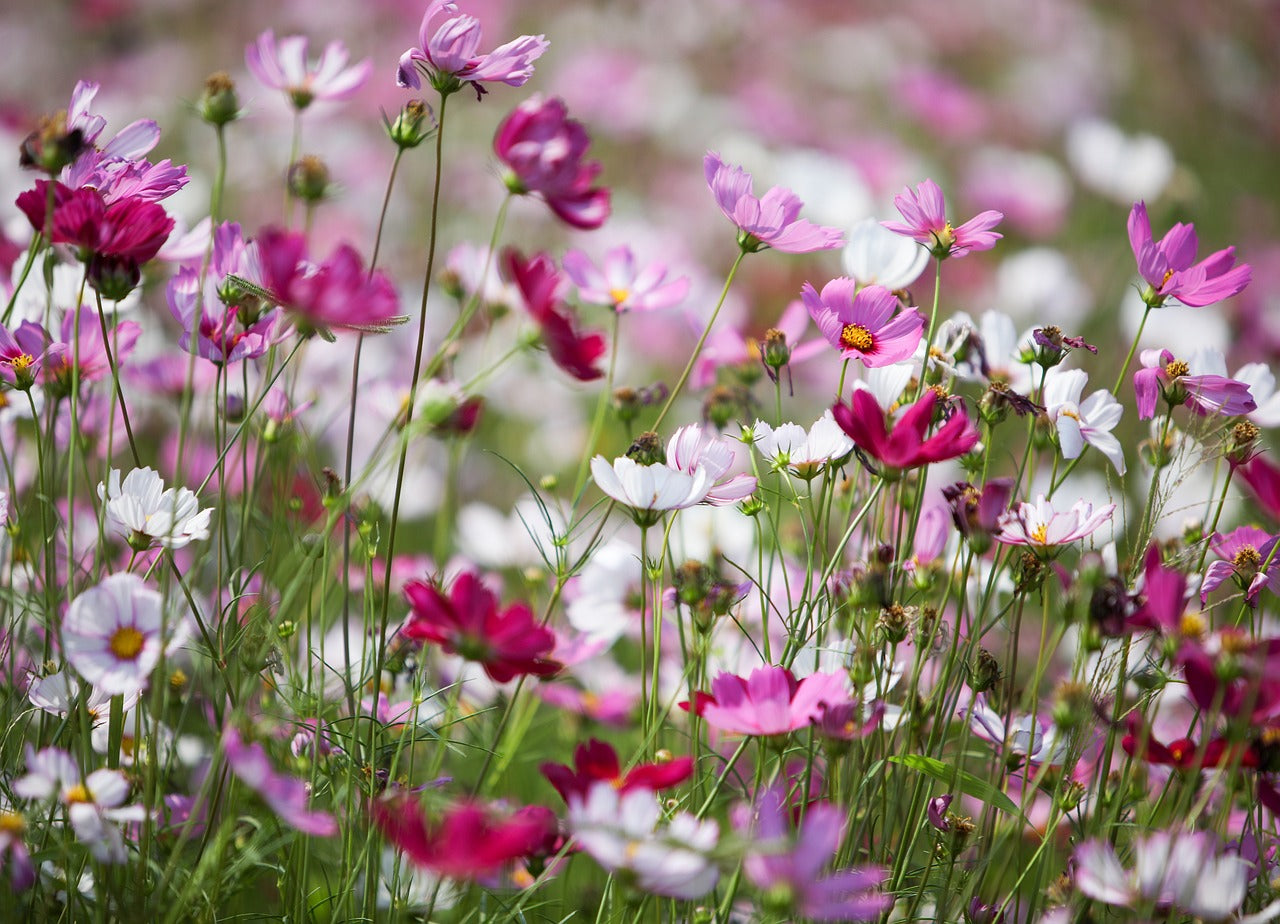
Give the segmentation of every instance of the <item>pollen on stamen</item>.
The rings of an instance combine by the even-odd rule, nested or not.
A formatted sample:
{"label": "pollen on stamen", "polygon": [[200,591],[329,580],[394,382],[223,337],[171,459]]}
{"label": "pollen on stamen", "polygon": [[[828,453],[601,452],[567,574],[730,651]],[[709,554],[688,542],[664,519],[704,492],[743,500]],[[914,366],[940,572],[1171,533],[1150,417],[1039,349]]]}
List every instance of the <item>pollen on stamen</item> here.
{"label": "pollen on stamen", "polygon": [[863,353],[867,353],[873,350],[875,346],[875,339],[865,326],[854,324],[845,324],[842,329],[840,339],[841,344],[847,349],[856,350]]}
{"label": "pollen on stamen", "polygon": [[1188,363],[1182,360],[1174,360],[1166,365],[1165,370],[1166,374],[1171,378],[1177,378],[1189,374],[1189,367]]}
{"label": "pollen on stamen", "polygon": [[143,634],[137,629],[131,626],[122,626],[113,633],[109,641],[109,648],[114,655],[121,660],[135,660],[143,647],[144,641]]}
{"label": "pollen on stamen", "polygon": [[1030,531],[1030,538],[1035,542],[1042,545],[1047,543],[1047,524],[1042,524],[1038,525]]}

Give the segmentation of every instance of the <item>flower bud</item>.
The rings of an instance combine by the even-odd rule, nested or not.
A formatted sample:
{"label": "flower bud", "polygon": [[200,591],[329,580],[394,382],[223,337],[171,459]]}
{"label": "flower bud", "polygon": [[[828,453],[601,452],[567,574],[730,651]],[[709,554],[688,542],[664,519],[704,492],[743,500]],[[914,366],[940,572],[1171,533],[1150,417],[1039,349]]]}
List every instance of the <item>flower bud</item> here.
{"label": "flower bud", "polygon": [[61,111],[42,118],[37,129],[27,136],[21,144],[19,162],[22,167],[35,169],[55,177],[87,148],[81,129],[66,130],[67,113]]}
{"label": "flower bud", "polygon": [[1228,438],[1224,455],[1233,467],[1246,463],[1257,454],[1257,444],[1260,433],[1259,427],[1246,420],[1237,423],[1232,429]]}
{"label": "flower bud", "polygon": [[1051,710],[1052,720],[1055,726],[1065,731],[1083,727],[1091,723],[1094,718],[1094,704],[1089,688],[1083,684],[1071,681],[1061,682],[1055,691]]}
{"label": "flower bud", "polygon": [[88,263],[87,274],[88,282],[105,300],[120,301],[127,297],[139,283],[141,279],[140,267],[131,259],[99,254],[94,254]]}
{"label": "flower bud", "polygon": [[415,148],[434,133],[436,126],[432,110],[423,100],[415,99],[406,103],[394,120],[386,121],[384,116],[384,122],[389,138],[402,150]]}
{"label": "flower bud", "polygon": [[723,429],[731,422],[747,416],[751,399],[746,389],[740,386],[716,386],[711,392],[704,403],[703,414],[705,419],[718,429]]}
{"label": "flower bud", "polygon": [[916,611],[916,607],[904,607],[896,603],[882,609],[876,627],[885,641],[893,645],[899,644],[905,640],[910,632],[912,619]]}
{"label": "flower bud", "polygon": [[791,348],[787,342],[786,334],[777,328],[771,328],[766,332],[762,347],[762,358],[765,365],[770,368],[776,370],[789,364],[791,356]]}
{"label": "flower bud", "polygon": [[330,190],[330,176],[328,168],[320,158],[312,155],[305,155],[289,167],[287,178],[288,191],[292,196],[309,204],[316,204],[326,198]]}
{"label": "flower bud", "polygon": [[1002,678],[1002,671],[996,658],[987,650],[982,647],[968,666],[968,685],[974,693],[983,693],[994,689],[1000,682]]}
{"label": "flower bud", "polygon": [[206,78],[204,91],[196,107],[198,113],[203,120],[214,126],[222,126],[239,118],[240,114],[238,98],[232,78],[225,71],[218,71]]}
{"label": "flower bud", "polygon": [[661,441],[657,434],[652,431],[647,431],[636,438],[626,452],[626,456],[641,465],[660,465],[666,462],[665,450]]}

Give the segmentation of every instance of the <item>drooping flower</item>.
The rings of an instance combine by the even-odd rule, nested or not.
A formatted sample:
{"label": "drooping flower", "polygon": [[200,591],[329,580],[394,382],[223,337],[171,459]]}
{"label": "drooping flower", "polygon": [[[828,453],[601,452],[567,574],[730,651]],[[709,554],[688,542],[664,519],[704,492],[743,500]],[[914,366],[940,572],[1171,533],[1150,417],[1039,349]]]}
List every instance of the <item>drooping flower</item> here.
{"label": "drooping flower", "polygon": [[1220,374],[1204,372],[1201,367],[1212,359],[1204,354],[1196,354],[1190,362],[1178,359],[1167,349],[1149,349],[1139,353],[1143,368],[1136,371],[1133,380],[1140,421],[1154,417],[1157,401],[1161,396],[1171,406],[1184,405],[1202,416],[1212,415],[1235,416],[1249,413],[1257,408],[1247,383],[1237,381]]}
{"label": "drooping flower", "polygon": [[542,198],[557,217],[572,227],[587,230],[599,228],[609,216],[610,196],[608,189],[593,185],[601,169],[599,162],[583,160],[591,141],[582,123],[568,117],[564,101],[558,98],[546,99],[536,93],[517,107],[499,126],[493,142],[494,152],[508,169],[505,179],[508,189],[515,195],[531,194]]}
{"label": "drooping flower", "polygon": [[482,33],[479,21],[475,17],[458,13],[456,0],[431,0],[420,25],[419,46],[405,50],[398,62],[397,83],[400,87],[419,89],[422,85],[421,78],[425,76],[430,85],[443,95],[449,95],[470,83],[479,98],[486,91],[482,83],[497,82],[515,87],[522,86],[533,73],[533,62],[543,54],[549,44],[543,35],[534,36],[524,35],[485,54],[477,54]]}
{"label": "drooping flower", "polygon": [[704,160],[704,175],[720,209],[739,229],[738,241],[741,248],[748,253],[770,248],[786,253],[805,253],[836,248],[844,245],[843,234],[839,229],[815,225],[798,217],[803,204],[791,190],[774,186],[761,198],[752,195],[752,177],[739,167],[726,165],[715,152],[708,152]]}
{"label": "drooping flower", "polygon": [[332,41],[325,48],[318,61],[310,62],[307,57],[308,39],[301,35],[287,36],[277,41],[272,30],[268,29],[246,48],[245,61],[249,70],[260,83],[269,88],[284,90],[296,110],[304,110],[315,100],[330,101],[345,100],[354,95],[367,80],[372,71],[372,63],[368,58],[348,69],[347,64],[349,57],[345,44],[339,40]]}
{"label": "drooping flower", "polygon": [[1039,495],[1035,504],[1023,502],[1000,518],[1000,527],[994,538],[1004,544],[1021,545],[1047,551],[1055,550],[1059,546],[1089,536],[1110,519],[1115,509],[1115,504],[1109,504],[1094,512],[1092,503],[1080,499],[1067,511],[1056,511],[1044,495]]}
{"label": "drooping flower", "polygon": [[746,679],[723,671],[713,680],[711,697],[703,701],[699,711],[707,723],[723,732],[765,736],[785,734],[808,727],[820,718],[826,708],[851,700],[846,677],[836,673],[817,672],[799,681],[785,668],[767,665],[754,669]]}
{"label": "drooping flower", "polygon": [[547,657],[555,646],[555,634],[539,624],[531,609],[519,601],[500,610],[497,596],[485,586],[478,574],[464,571],[454,582],[447,597],[437,585],[418,580],[408,582],[403,590],[413,612],[401,632],[407,638],[429,641],[440,645],[447,652],[478,663],[495,682],[504,683],[519,675],[549,676],[560,670],[561,665]]}
{"label": "drooping flower", "polygon": [[633,875],[638,889],[652,894],[684,899],[699,898],[716,886],[720,872],[710,856],[718,843],[719,829],[715,821],[698,819],[690,812],[680,812],[662,825],[662,810],[653,791],[641,787],[621,793],[607,782],[598,782],[591,787],[585,798],[571,800],[566,823],[576,843],[609,872],[625,871]]}
{"label": "drooping flower", "polygon": [[504,253],[504,263],[521,294],[526,309],[540,328],[544,345],[558,366],[580,381],[591,381],[604,375],[603,371],[596,366],[608,347],[604,336],[597,331],[579,332],[574,319],[563,299],[569,284],[567,278],[561,275],[548,255],[539,253],[527,260],[513,247]]}
{"label": "drooping flower", "polygon": [[971,450],[979,441],[979,431],[963,409],[957,409],[932,436],[925,438],[935,413],[937,395],[929,389],[893,424],[892,429],[886,428],[886,416],[873,395],[866,390],[854,390],[849,406],[838,401],[832,409],[835,420],[858,447],[891,469],[901,470],[958,457]]}
{"label": "drooping flower", "polygon": [[121,482],[120,471],[113,468],[106,483],[99,483],[98,496],[106,505],[107,520],[134,549],[142,550],[156,546],[171,549],[183,548],[192,541],[208,538],[212,508],[200,509],[196,495],[186,487],[165,489],[163,481],[155,470],[149,468],[133,469]]}
{"label": "drooping flower", "polygon": [[62,626],[63,647],[67,660],[79,675],[97,690],[114,695],[136,696],[146,685],[166,646],[174,647],[186,637],[185,622],[171,618],[165,620],[160,593],[146,586],[139,576],[128,573],[117,573],[107,577],[72,600]]}
{"label": "drooping flower", "polygon": [[805,283],[801,291],[801,297],[812,318],[828,342],[840,350],[845,359],[858,359],[867,367],[887,366],[905,360],[914,355],[923,334],[925,320],[914,306],[898,311],[900,304],[896,295],[883,286],[871,285],[858,289],[853,279],[840,277],[827,282],[820,295],[811,283]]}
{"label": "drooping flower", "polygon": [[1123,475],[1126,469],[1123,449],[1119,441],[1110,431],[1118,424],[1123,408],[1110,393],[1104,390],[1097,390],[1082,402],[1081,397],[1088,376],[1082,369],[1065,370],[1055,366],[1046,372],[1043,389],[1043,399],[1047,416],[1057,431],[1059,447],[1064,458],[1074,459],[1080,456],[1086,444],[1094,446],[1113,464],[1118,474]]}
{"label": "drooping flower", "polygon": [[742,866],[748,880],[766,895],[766,903],[804,918],[822,921],[875,921],[893,902],[893,897],[876,891],[886,877],[883,868],[853,868],[838,870],[824,877],[823,871],[838,853],[847,827],[847,812],[829,802],[807,805],[801,822],[793,831],[792,816],[781,789],[774,787],[762,792],[754,806],[744,806],[737,814],[735,825],[749,846]]}
{"label": "drooping flower", "polygon": [[261,744],[245,742],[239,731],[233,725],[227,727],[222,736],[222,747],[228,765],[239,780],[260,795],[282,821],[299,831],[314,836],[329,837],[338,834],[337,821],[328,813],[307,808],[310,786],[303,780],[275,771]]}
{"label": "drooping flower", "polygon": [[659,261],[638,268],[635,255],[626,244],[607,250],[598,268],[583,251],[573,250],[566,253],[562,261],[564,271],[578,288],[579,297],[585,302],[612,307],[619,314],[629,311],[652,311],[672,307],[684,298],[689,288],[689,280],[686,276],[667,282],[667,266]]}
{"label": "drooping flower", "polygon": [[1004,217],[1000,211],[987,210],[955,228],[946,216],[946,205],[942,190],[930,179],[926,179],[913,190],[907,188],[894,198],[894,203],[905,222],[889,221],[882,222],[883,226],[891,231],[909,237],[923,245],[938,259],[963,256],[971,252],[991,249],[1003,235],[992,230]]}
{"label": "drooping flower", "polygon": [[991,538],[998,529],[1000,517],[1006,512],[1014,491],[1013,481],[1009,478],[992,478],[980,489],[966,482],[961,482],[942,488],[942,493],[950,508],[954,524],[962,536],[978,554],[984,553],[990,546]]}
{"label": "drooping flower", "polygon": [[795,423],[783,423],[776,428],[758,419],[751,430],[751,443],[775,470],[786,469],[801,478],[810,479],[847,458],[854,448],[854,442],[837,424],[829,409],[807,430]]}
{"label": "drooping flower", "polygon": [[1127,620],[1127,625],[1134,628],[1154,629],[1165,634],[1174,634],[1179,630],[1186,606],[1187,577],[1178,569],[1166,567],[1163,563],[1158,545],[1152,543],[1144,560],[1144,577],[1137,608]]}
{"label": "drooping flower", "polygon": [[928,262],[928,252],[914,245],[900,235],[891,232],[873,218],[866,218],[854,225],[848,234],[848,242],[842,254],[842,262],[845,270],[859,286],[880,285],[894,291],[903,289],[915,282]]}
{"label": "drooping flower", "polygon": [[594,784],[607,781],[621,793],[638,788],[656,791],[679,785],[693,773],[693,762],[691,757],[676,758],[663,763],[635,765],[623,775],[616,750],[608,744],[593,738],[575,750],[573,767],[548,762],[541,765],[540,770],[567,803],[576,799],[585,799]]}
{"label": "drooping flower", "polygon": [[1208,594],[1233,577],[1244,590],[1246,602],[1256,607],[1257,596],[1265,586],[1275,593],[1280,592],[1280,561],[1275,552],[1280,539],[1254,526],[1242,526],[1226,534],[1215,534],[1210,540],[1210,545],[1217,558],[1206,570],[1201,586],[1200,597],[1202,606],[1207,600]]}
{"label": "drooping flower", "polygon": [[1128,220],[1128,235],[1139,272],[1148,285],[1142,296],[1148,307],[1159,308],[1170,298],[1192,307],[1203,307],[1237,294],[1247,286],[1251,278],[1251,267],[1247,264],[1235,265],[1234,247],[1229,247],[1215,252],[1199,262],[1194,262],[1199,242],[1192,224],[1176,223],[1162,239],[1154,241],[1145,203],[1140,201],[1134,204]]}

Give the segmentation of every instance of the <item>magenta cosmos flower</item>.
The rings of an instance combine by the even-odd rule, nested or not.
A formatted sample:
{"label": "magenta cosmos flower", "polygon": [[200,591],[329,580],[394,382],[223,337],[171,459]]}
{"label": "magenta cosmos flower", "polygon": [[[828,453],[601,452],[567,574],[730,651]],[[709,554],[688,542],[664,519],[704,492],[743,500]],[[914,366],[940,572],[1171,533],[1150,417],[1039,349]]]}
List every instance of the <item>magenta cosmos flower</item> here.
{"label": "magenta cosmos flower", "polygon": [[305,109],[315,100],[343,101],[354,95],[367,80],[372,70],[372,62],[368,59],[348,68],[348,52],[343,42],[336,40],[327,44],[318,62],[309,62],[307,57],[308,39],[302,35],[288,36],[277,41],[272,30],[267,30],[246,48],[245,60],[248,68],[255,78],[266,87],[283,90],[297,110]]}
{"label": "magenta cosmos flower", "polygon": [[686,296],[690,283],[686,276],[667,282],[667,266],[659,261],[639,268],[634,253],[628,245],[621,245],[607,251],[598,267],[583,251],[572,250],[565,254],[562,263],[564,271],[578,288],[579,296],[585,302],[612,307],[619,314],[629,311],[652,311],[672,307]]}
{"label": "magenta cosmos flower", "polygon": [[515,87],[522,86],[533,73],[533,62],[549,47],[545,37],[524,35],[485,54],[477,54],[481,37],[480,23],[475,17],[458,13],[455,0],[432,0],[425,13],[419,31],[420,45],[403,52],[399,62],[396,82],[401,88],[421,88],[421,77],[425,76],[430,85],[443,95],[449,95],[468,83],[475,89],[478,99],[486,91],[481,83],[498,82]]}
{"label": "magenta cosmos flower", "polygon": [[693,769],[693,759],[687,756],[673,759],[659,764],[639,764],[632,767],[624,774],[616,751],[611,745],[594,738],[577,747],[574,754],[574,767],[548,762],[540,766],[541,772],[566,802],[586,799],[592,786],[599,782],[607,782],[621,793],[638,788],[656,791],[679,785],[691,776]]}
{"label": "magenta cosmos flower", "polygon": [[523,810],[502,818],[478,804],[464,802],[450,806],[439,820],[427,820],[419,806],[406,796],[374,801],[372,808],[373,820],[387,839],[413,863],[440,876],[465,880],[476,879],[495,872],[510,863],[533,852],[544,842],[549,832],[549,815]]}
{"label": "magenta cosmos flower", "polygon": [[1205,604],[1210,593],[1226,581],[1233,578],[1245,589],[1245,599],[1252,606],[1256,606],[1257,596],[1265,586],[1275,593],[1280,592],[1280,560],[1274,552],[1280,537],[1271,535],[1256,527],[1242,526],[1226,534],[1215,534],[1209,542],[1218,559],[1207,568],[1200,590],[1201,605]]}
{"label": "magenta cosmos flower", "polygon": [[809,313],[827,341],[837,348],[846,359],[858,359],[867,367],[887,366],[913,356],[922,336],[925,320],[913,306],[898,312],[899,300],[895,294],[883,286],[871,285],[858,290],[855,281],[847,277],[840,277],[827,282],[820,295],[810,283],[805,283],[801,291],[801,297]]}
{"label": "magenta cosmos flower", "polygon": [[816,225],[798,217],[804,203],[789,189],[774,186],[760,199],[752,194],[752,177],[739,167],[726,165],[715,152],[708,152],[704,159],[704,175],[720,209],[739,229],[738,243],[745,252],[755,252],[769,247],[787,253],[804,253],[841,247],[844,241],[842,232],[838,229]]}
{"label": "magenta cosmos flower", "polygon": [[1160,241],[1154,241],[1145,202],[1134,203],[1128,222],[1129,240],[1140,274],[1149,286],[1142,294],[1143,301],[1151,308],[1161,307],[1169,297],[1191,307],[1203,307],[1237,294],[1250,283],[1251,267],[1247,264],[1235,265],[1234,247],[1229,247],[1215,252],[1199,262],[1194,262],[1199,242],[1192,224],[1176,223]]}
{"label": "magenta cosmos flower", "polygon": [[508,249],[503,256],[505,267],[520,292],[525,307],[541,330],[543,342],[554,363],[579,381],[590,381],[601,377],[604,373],[597,365],[608,347],[604,335],[595,331],[580,332],[564,300],[570,282],[557,271],[553,260],[548,255],[540,253],[526,260],[518,250]]}
{"label": "magenta cosmos flower", "polygon": [[1162,396],[1172,406],[1184,405],[1202,416],[1217,414],[1230,417],[1245,414],[1257,409],[1248,384],[1216,374],[1198,374],[1192,364],[1175,358],[1169,350],[1149,350],[1141,351],[1140,358],[1143,368],[1135,372],[1133,381],[1140,421],[1154,417],[1158,399]]}
{"label": "magenta cosmos flower", "polygon": [[712,683],[712,696],[703,700],[699,711],[707,723],[723,732],[762,736],[781,735],[808,727],[821,718],[825,709],[851,700],[846,678],[836,673],[815,673],[798,682],[788,669],[766,665],[753,670],[748,678],[721,672]]}
{"label": "magenta cosmos flower", "polygon": [[979,442],[979,431],[962,408],[955,410],[933,436],[925,436],[933,420],[938,398],[932,390],[928,390],[896,421],[891,430],[887,428],[885,413],[869,390],[858,389],[853,392],[849,406],[838,401],[832,409],[835,420],[858,447],[891,469],[906,469],[957,457],[969,451]]}
{"label": "magenta cosmos flower", "polygon": [[524,674],[547,676],[557,672],[561,665],[547,657],[555,646],[555,634],[540,625],[527,605],[518,602],[500,610],[497,596],[487,588],[477,574],[465,571],[455,581],[447,597],[438,586],[418,580],[408,582],[403,590],[412,610],[409,619],[401,631],[405,637],[438,643],[447,652],[478,663],[494,681],[502,683]]}
{"label": "magenta cosmos flower", "polygon": [[990,230],[1004,218],[1003,213],[993,210],[985,211],[955,228],[946,216],[946,203],[940,188],[929,178],[916,186],[915,192],[907,188],[895,198],[894,203],[905,222],[886,221],[881,224],[891,231],[910,237],[923,245],[938,259],[963,256],[971,252],[991,249],[1003,235]]}
{"label": "magenta cosmos flower", "polygon": [[516,195],[532,194],[541,197],[558,217],[572,227],[588,230],[599,228],[610,214],[610,195],[607,189],[592,185],[601,168],[599,162],[583,160],[591,141],[581,123],[568,117],[564,102],[556,97],[546,101],[537,93],[516,108],[500,125],[494,139],[494,152],[507,167],[506,186]]}
{"label": "magenta cosmos flower", "polygon": [[261,744],[245,742],[235,726],[228,726],[222,737],[223,750],[227,763],[240,781],[260,795],[283,822],[308,835],[328,837],[338,833],[337,821],[329,813],[308,809],[309,786],[305,781],[275,771]]}

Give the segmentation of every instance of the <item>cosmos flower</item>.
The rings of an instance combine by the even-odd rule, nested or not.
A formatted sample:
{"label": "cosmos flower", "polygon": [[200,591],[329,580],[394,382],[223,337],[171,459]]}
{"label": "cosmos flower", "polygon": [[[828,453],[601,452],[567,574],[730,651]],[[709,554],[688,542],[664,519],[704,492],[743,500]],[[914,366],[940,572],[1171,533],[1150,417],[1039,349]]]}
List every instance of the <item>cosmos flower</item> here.
{"label": "cosmos flower", "polygon": [[239,780],[260,795],[282,821],[299,831],[314,836],[329,837],[338,834],[337,822],[330,813],[308,809],[309,785],[303,780],[275,772],[261,744],[245,742],[238,730],[233,725],[226,728],[222,737],[222,747],[228,765]]}
{"label": "cosmos flower", "polygon": [[849,232],[847,244],[842,254],[843,267],[859,286],[879,285],[891,290],[905,289],[919,277],[928,261],[928,252],[890,231],[873,218],[866,218],[854,225]]}
{"label": "cosmos flower", "polygon": [[690,777],[693,771],[692,757],[680,757],[661,763],[637,764],[623,774],[617,754],[611,745],[594,738],[576,748],[573,767],[548,762],[541,765],[540,770],[567,803],[577,799],[585,799],[593,785],[599,782],[608,782],[620,792],[641,788],[651,791],[657,791],[678,785]]}
{"label": "cosmos flower", "polygon": [[619,314],[629,311],[652,311],[672,307],[686,296],[690,283],[686,276],[667,282],[667,266],[659,261],[639,268],[632,249],[625,244],[607,250],[598,268],[583,251],[573,250],[566,253],[562,261],[564,271],[578,288],[579,297],[585,302],[612,307]]}
{"label": "cosmos flower", "polygon": [[907,188],[894,198],[894,203],[905,222],[887,221],[881,223],[887,229],[915,240],[927,248],[938,259],[964,256],[970,252],[992,249],[1002,234],[989,230],[1005,218],[1001,212],[991,210],[985,211],[957,227],[947,219],[945,199],[939,187],[930,179],[926,179],[913,190]]}
{"label": "cosmos flower", "polygon": [[1184,405],[1199,415],[1237,416],[1253,412],[1257,408],[1248,384],[1228,378],[1224,375],[1203,371],[1204,366],[1212,362],[1212,358],[1203,353],[1196,354],[1190,362],[1177,359],[1169,350],[1148,349],[1140,353],[1141,368],[1135,372],[1133,380],[1140,420],[1152,419],[1160,396],[1172,406]]}
{"label": "cosmos flower", "polygon": [[133,469],[121,482],[120,471],[113,468],[106,483],[99,483],[98,497],[105,502],[108,523],[136,549],[142,550],[156,546],[171,549],[183,548],[191,542],[208,538],[212,508],[199,509],[197,496],[186,487],[165,489],[163,481],[155,470],[149,468]]}
{"label": "cosmos flower", "polygon": [[746,679],[723,671],[713,680],[711,697],[700,707],[701,714],[708,724],[724,732],[760,736],[780,735],[808,727],[821,717],[825,709],[851,700],[846,677],[836,673],[815,672],[799,682],[788,669],[767,665],[754,669]]}
{"label": "cosmos flower", "polygon": [[885,413],[869,390],[854,390],[849,406],[839,402],[831,409],[835,420],[859,448],[891,469],[901,470],[958,457],[971,450],[979,442],[979,431],[963,409],[956,410],[934,434],[926,438],[937,404],[937,395],[929,389],[888,429],[886,425]]}
{"label": "cosmos flower", "polygon": [[35,382],[40,373],[47,356],[52,355],[55,359],[61,356],[63,348],[61,344],[54,346],[48,334],[40,325],[32,321],[24,321],[12,332],[0,324],[0,378],[14,388],[21,390],[29,389]]}
{"label": "cosmos flower", "polygon": [[505,180],[507,187],[516,195],[532,194],[542,198],[555,215],[572,227],[584,230],[598,229],[610,215],[610,195],[608,189],[592,185],[601,169],[599,162],[583,160],[591,141],[581,123],[568,117],[564,102],[558,98],[546,99],[536,94],[520,104],[500,125],[494,137],[493,150],[508,170]]}
{"label": "cosmos flower", "polygon": [[424,75],[430,85],[443,95],[448,95],[469,84],[480,98],[486,91],[482,83],[497,82],[516,87],[522,86],[533,73],[533,62],[543,54],[549,44],[543,35],[533,36],[523,35],[485,54],[477,54],[482,34],[479,21],[475,17],[458,13],[456,0],[431,0],[420,24],[419,46],[408,49],[400,58],[397,73],[397,85],[403,88],[421,88]]}
{"label": "cosmos flower", "polygon": [[739,228],[739,245],[746,253],[771,248],[787,253],[805,253],[836,248],[844,245],[843,236],[839,229],[815,225],[798,217],[803,204],[791,190],[774,186],[761,199],[752,195],[752,177],[739,167],[732,167],[722,162],[718,154],[709,151],[704,160],[704,176],[723,214]]}
{"label": "cosmos flower", "polygon": [[872,285],[857,289],[854,281],[846,276],[828,281],[819,295],[811,283],[805,283],[801,291],[801,297],[813,320],[828,342],[840,350],[844,359],[857,359],[868,367],[879,367],[900,362],[913,356],[921,340],[925,321],[915,307],[909,307],[899,312],[900,303],[896,295],[883,286]]}
{"label": "cosmos flower", "polygon": [[1124,409],[1108,391],[1098,389],[1082,402],[1081,397],[1088,376],[1082,369],[1065,370],[1054,366],[1045,373],[1043,399],[1048,419],[1057,429],[1059,447],[1064,458],[1074,459],[1080,456],[1086,444],[1094,446],[1113,464],[1118,474],[1124,475],[1126,468],[1123,450],[1119,440],[1110,432],[1118,423]]}
{"label": "cosmos flower", "polygon": [[301,35],[288,36],[277,41],[272,30],[268,29],[246,48],[245,59],[246,65],[255,78],[266,87],[283,90],[297,110],[305,110],[314,100],[337,101],[347,99],[354,95],[367,80],[372,71],[372,62],[368,59],[348,68],[348,52],[343,42],[336,40],[327,45],[318,61],[311,62],[307,60],[308,39]]}
{"label": "cosmos flower", "polygon": [[1176,223],[1160,241],[1153,240],[1150,222],[1144,201],[1134,203],[1128,221],[1129,240],[1140,274],[1148,285],[1142,296],[1145,303],[1152,308],[1161,307],[1170,297],[1190,307],[1203,307],[1237,294],[1250,283],[1251,267],[1247,264],[1235,265],[1234,247],[1229,247],[1215,252],[1199,262],[1194,262],[1199,241],[1192,224]]}
{"label": "cosmos flower", "polygon": [[1251,605],[1256,606],[1257,596],[1265,586],[1274,593],[1280,592],[1280,560],[1275,553],[1280,536],[1273,536],[1256,527],[1242,526],[1226,534],[1215,534],[1210,540],[1210,545],[1217,558],[1206,570],[1200,592],[1201,605],[1207,601],[1208,594],[1230,578],[1235,578],[1245,589],[1245,599]]}
{"label": "cosmos flower", "polygon": [[1023,502],[1000,517],[1000,527],[993,538],[1005,544],[1028,546],[1044,550],[1053,550],[1059,546],[1089,536],[1110,519],[1115,509],[1115,504],[1109,504],[1094,513],[1092,504],[1080,499],[1067,511],[1056,511],[1044,495],[1039,495],[1035,504]]}
{"label": "cosmos flower", "polygon": [[775,428],[763,421],[757,420],[751,430],[751,445],[777,470],[784,468],[801,478],[809,479],[847,458],[854,448],[853,440],[842,430],[829,409],[807,430],[794,423],[784,423]]}
{"label": "cosmos flower", "polygon": [[564,300],[569,284],[567,278],[558,272],[553,260],[541,252],[526,260],[519,251],[511,248],[504,253],[504,265],[520,292],[525,308],[540,328],[544,345],[552,359],[563,370],[579,381],[590,381],[602,377],[604,372],[597,366],[608,346],[603,335],[595,331],[579,332],[574,318]]}
{"label": "cosmos flower", "polygon": [[117,573],[107,577],[72,600],[62,626],[63,649],[67,660],[79,675],[97,690],[114,695],[136,696],[146,685],[166,646],[163,634],[167,629],[169,647],[173,648],[185,638],[185,622],[170,618],[167,626],[160,593],[146,586],[139,576],[128,573]]}

